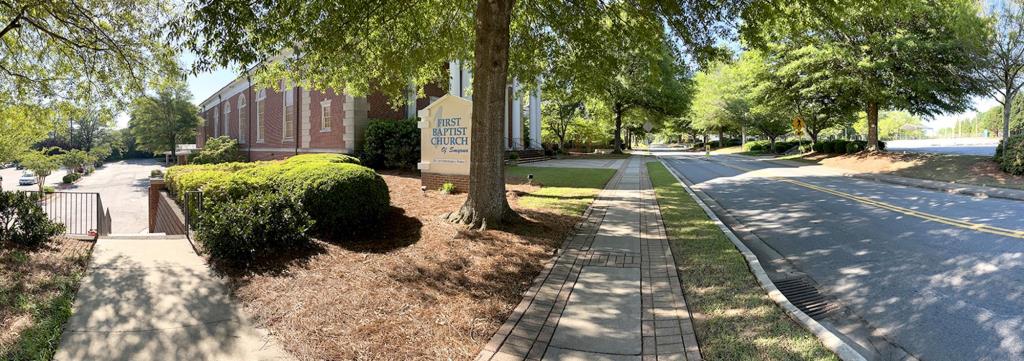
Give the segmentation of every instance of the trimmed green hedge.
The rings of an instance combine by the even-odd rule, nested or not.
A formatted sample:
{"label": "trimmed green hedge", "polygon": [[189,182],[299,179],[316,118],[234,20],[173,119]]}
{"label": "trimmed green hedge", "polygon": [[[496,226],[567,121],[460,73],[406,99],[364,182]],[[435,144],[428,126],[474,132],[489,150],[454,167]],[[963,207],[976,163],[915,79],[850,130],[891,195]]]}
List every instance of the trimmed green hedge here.
{"label": "trimmed green hedge", "polygon": [[999,155],[999,164],[1001,169],[1008,173],[1016,175],[1024,175],[1024,135],[1019,135],[1008,138],[1005,142],[1005,146],[1003,146]]}
{"label": "trimmed green hedge", "polygon": [[212,203],[202,212],[197,229],[197,240],[203,245],[203,249],[213,258],[234,263],[243,263],[293,248],[309,245],[310,239],[307,234],[312,221],[299,202],[286,194],[268,191],[257,191],[236,199]]}
{"label": "trimmed green hedge", "polygon": [[294,200],[313,221],[312,230],[315,235],[332,238],[344,236],[370,229],[382,219],[391,205],[386,183],[375,171],[359,164],[359,159],[348,156],[335,154],[309,154],[296,156],[283,161],[272,161],[248,163],[226,163],[214,165],[196,165],[176,166],[168,169],[166,178],[169,189],[182,201],[186,191],[200,190],[204,192],[204,207],[211,210],[216,204],[241,200],[254,193],[281,193]]}
{"label": "trimmed green hedge", "polygon": [[417,118],[405,120],[371,120],[368,125],[364,136],[363,151],[363,157],[366,165],[376,168],[415,168],[420,158],[420,131],[417,125]]}
{"label": "trimmed green hedge", "polygon": [[755,152],[760,151],[764,151],[768,149],[770,145],[770,142],[766,140],[759,140],[757,141],[750,141],[746,142],[743,146],[743,151],[753,151]]}
{"label": "trimmed green hedge", "polygon": [[313,231],[317,234],[332,237],[342,237],[371,227],[382,219],[391,204],[387,186],[383,179],[371,169],[355,164],[329,163],[309,163],[285,168],[271,179],[278,189],[294,196],[302,203],[304,208],[315,221]]}
{"label": "trimmed green hedge", "polygon": [[201,150],[190,158],[190,163],[195,164],[215,164],[233,162],[237,162],[243,160],[242,154],[239,151],[239,147],[237,141],[227,136],[211,138],[206,142]]}
{"label": "trimmed green hedge", "polygon": [[[820,141],[814,145],[814,149],[816,152],[830,154],[852,154],[861,152],[867,149],[867,142],[862,140],[854,140],[856,141],[838,139],[836,140]],[[879,140],[879,147],[881,150],[885,150],[886,146],[885,142]]]}
{"label": "trimmed green hedge", "polygon": [[69,184],[74,182],[82,177],[79,173],[72,172],[67,174],[62,177],[62,182],[66,184]]}

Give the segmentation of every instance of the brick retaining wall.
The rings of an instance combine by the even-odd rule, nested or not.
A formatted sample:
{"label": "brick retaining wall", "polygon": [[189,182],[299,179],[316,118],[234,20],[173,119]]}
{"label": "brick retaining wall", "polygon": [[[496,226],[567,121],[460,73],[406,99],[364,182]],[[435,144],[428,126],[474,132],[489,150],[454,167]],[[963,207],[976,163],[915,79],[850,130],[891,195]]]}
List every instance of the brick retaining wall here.
{"label": "brick retaining wall", "polygon": [[166,191],[160,193],[156,212],[156,216],[154,228],[154,232],[159,233],[164,233],[170,235],[183,235],[186,231],[184,215],[181,209]]}
{"label": "brick retaining wall", "polygon": [[469,175],[454,175],[430,173],[421,173],[421,179],[422,185],[431,190],[437,190],[445,183],[449,182],[455,185],[457,192],[469,192]]}

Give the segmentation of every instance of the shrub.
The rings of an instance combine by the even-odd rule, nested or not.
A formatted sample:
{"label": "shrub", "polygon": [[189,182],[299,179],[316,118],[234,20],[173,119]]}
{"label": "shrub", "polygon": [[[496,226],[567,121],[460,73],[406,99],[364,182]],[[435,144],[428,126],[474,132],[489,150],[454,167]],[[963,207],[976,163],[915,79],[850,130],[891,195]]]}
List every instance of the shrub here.
{"label": "shrub", "polygon": [[197,230],[197,239],[207,253],[213,258],[234,263],[245,262],[291,248],[308,245],[310,241],[307,232],[312,223],[309,217],[303,210],[300,202],[283,193],[262,191],[252,193],[240,199],[217,203],[213,203],[200,214]]}
{"label": "shrub", "polygon": [[81,178],[81,175],[77,173],[68,173],[62,177],[62,182],[66,184],[70,184]]}
{"label": "shrub", "polygon": [[414,168],[420,158],[420,132],[415,118],[406,120],[371,120],[368,125],[364,136],[363,151],[364,164],[376,168]]}
{"label": "shrub", "polygon": [[238,147],[237,141],[227,136],[221,136],[207,140],[202,149],[195,155],[191,158],[191,163],[196,164],[215,164],[231,162],[236,162],[242,160],[241,154]]}
{"label": "shrub", "polygon": [[821,143],[823,144],[822,145],[822,152],[824,153],[831,154],[835,153],[835,149],[836,141],[832,140]]}
{"label": "shrub", "polygon": [[995,153],[993,159],[996,163],[1001,163],[1002,159],[1003,151],[1003,142],[1000,142],[997,146],[995,150]]}
{"label": "shrub", "polygon": [[382,218],[389,209],[390,199],[387,186],[383,179],[372,169],[355,164],[335,163],[310,163],[285,168],[282,172],[277,172],[270,178],[279,191],[293,196],[301,202],[305,210],[314,221],[313,230],[316,234],[331,237],[348,235],[370,227]]}
{"label": "shrub", "polygon": [[449,182],[445,182],[447,183],[442,184],[439,190],[441,193],[446,194],[454,194],[456,189],[454,184]]}
{"label": "shrub", "polygon": [[519,159],[519,153],[514,151],[510,152],[508,152],[507,157],[507,159],[511,161],[515,161]]}
{"label": "shrub", "polygon": [[168,172],[166,184],[173,194],[177,195],[179,199],[183,199],[185,192],[192,191],[203,190],[206,185],[222,178],[227,178],[232,176],[232,171],[212,170],[196,170],[181,174]]}
{"label": "shrub", "polygon": [[257,177],[242,173],[232,173],[223,177],[206,178],[202,184],[203,197],[204,203],[212,203],[223,202],[241,199],[252,193],[258,192],[271,191],[273,190],[270,180],[264,177]]}
{"label": "shrub", "polygon": [[1024,175],[1024,135],[1019,135],[1008,138],[1005,142],[1005,145],[1002,151],[1001,157],[999,165],[1002,170],[1008,173],[1016,175]]}
{"label": "shrub", "polygon": [[38,196],[25,192],[0,192],[0,240],[8,240],[16,244],[28,247],[36,247],[41,245],[64,231],[64,225],[51,221],[37,202]]}
{"label": "shrub", "polygon": [[164,174],[162,170],[158,169],[156,169],[151,171],[150,176],[152,178],[163,178]]}
{"label": "shrub", "polygon": [[344,163],[361,164],[361,162],[358,158],[342,154],[326,153],[320,154],[305,154],[297,155],[287,158],[283,163],[290,164],[298,164],[314,162],[339,163]]}
{"label": "shrub", "polygon": [[776,153],[783,153],[789,150],[794,147],[797,143],[791,142],[785,142],[779,141],[774,144],[773,152]]}
{"label": "shrub", "polygon": [[840,154],[845,154],[847,149],[847,144],[850,142],[846,140],[836,140],[834,144],[834,149],[833,153]]}
{"label": "shrub", "polygon": [[846,146],[845,153],[850,154],[858,153],[859,152],[865,149],[864,148],[864,147],[857,142],[855,141],[851,141],[846,144]]}
{"label": "shrub", "polygon": [[743,145],[744,151],[762,151],[766,149],[771,142],[764,140],[759,140],[757,141],[749,141]]}
{"label": "shrub", "polygon": [[250,163],[236,162],[231,163],[197,165],[185,165],[175,166],[168,168],[165,174],[166,184],[171,192],[177,194],[185,191],[198,190],[206,182],[198,182],[194,180],[183,180],[189,174],[196,172],[213,172],[230,173],[242,170],[249,169],[276,162],[254,162]]}
{"label": "shrub", "polygon": [[[886,150],[887,146],[886,142],[879,140],[878,143],[879,150],[883,150],[882,151]],[[866,142],[865,143],[866,145]]]}
{"label": "shrub", "polygon": [[47,194],[51,194],[55,192],[57,190],[51,185],[44,185],[42,188],[43,192]]}

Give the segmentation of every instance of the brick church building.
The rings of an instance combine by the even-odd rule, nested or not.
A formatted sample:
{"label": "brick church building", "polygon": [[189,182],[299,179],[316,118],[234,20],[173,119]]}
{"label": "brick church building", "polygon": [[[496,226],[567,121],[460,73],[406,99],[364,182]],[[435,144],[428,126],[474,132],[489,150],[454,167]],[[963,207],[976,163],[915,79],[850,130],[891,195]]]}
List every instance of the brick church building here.
{"label": "brick church building", "polygon": [[[411,89],[405,103],[393,108],[381,93],[358,97],[330,90],[314,92],[285,82],[271,89],[257,89],[246,76],[240,76],[200,103],[200,113],[203,123],[197,134],[196,146],[202,148],[207,138],[226,136],[236,139],[244,156],[250,161],[277,159],[303,153],[336,153],[355,154],[361,149],[363,135],[370,119],[405,119],[415,117],[418,111],[446,93],[440,85],[430,84],[424,87],[424,96],[417,98],[417,92]],[[538,89],[530,93],[528,104],[521,99],[521,86],[516,80],[507,86],[505,121],[506,145],[509,150],[541,149],[541,94]],[[447,93],[470,99],[471,72],[456,61],[448,63],[449,79]],[[523,129],[528,122],[530,129]]]}

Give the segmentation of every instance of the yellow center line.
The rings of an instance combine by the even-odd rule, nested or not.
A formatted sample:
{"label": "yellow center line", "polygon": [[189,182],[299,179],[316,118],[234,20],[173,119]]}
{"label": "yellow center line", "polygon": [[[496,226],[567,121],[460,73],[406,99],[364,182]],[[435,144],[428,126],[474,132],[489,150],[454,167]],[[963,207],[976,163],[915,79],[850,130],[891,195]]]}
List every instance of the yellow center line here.
{"label": "yellow center line", "polygon": [[[767,178],[792,184],[806,188],[830,194],[887,210],[919,218],[930,221],[982,232],[1011,237],[1024,239],[1024,231],[1004,228],[945,217],[898,206],[876,200],[847,193],[824,187],[796,180],[775,176],[765,176]],[[729,164],[718,162],[724,166],[747,172],[755,171],[755,170]]]}

